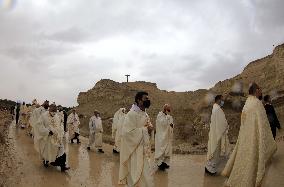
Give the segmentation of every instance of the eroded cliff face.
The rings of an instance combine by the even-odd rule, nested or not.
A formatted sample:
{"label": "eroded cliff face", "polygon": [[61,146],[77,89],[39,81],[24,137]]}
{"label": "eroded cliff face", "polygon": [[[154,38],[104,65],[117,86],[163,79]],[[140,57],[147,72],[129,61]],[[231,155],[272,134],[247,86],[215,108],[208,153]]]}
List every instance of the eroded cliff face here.
{"label": "eroded cliff face", "polygon": [[274,99],[274,103],[281,122],[284,122],[283,114],[284,110],[284,44],[275,48],[272,54],[264,58],[249,63],[242,73],[233,78],[218,82],[214,87],[208,90],[204,89],[191,92],[177,92],[160,90],[155,83],[141,82],[120,83],[110,80],[105,79],[100,81],[91,89],[86,92],[81,92],[78,97],[78,113],[81,114],[81,121],[82,125],[81,130],[84,134],[88,134],[88,122],[89,118],[95,109],[100,111],[103,119],[105,132],[105,140],[110,142],[111,128],[111,119],[116,111],[122,107],[130,108],[134,101],[134,97],[138,90],[148,91],[152,104],[148,112],[154,125],[156,116],[165,103],[170,103],[173,109],[172,114],[174,118],[176,127],[175,130],[175,146],[195,146],[201,149],[205,149],[208,136],[208,128],[214,96],[218,94],[226,95],[227,99],[224,108],[230,126],[229,137],[231,142],[235,142],[237,138],[240,124],[240,118],[241,110],[246,100],[248,87],[251,82],[256,82],[261,86],[264,94],[271,94]]}

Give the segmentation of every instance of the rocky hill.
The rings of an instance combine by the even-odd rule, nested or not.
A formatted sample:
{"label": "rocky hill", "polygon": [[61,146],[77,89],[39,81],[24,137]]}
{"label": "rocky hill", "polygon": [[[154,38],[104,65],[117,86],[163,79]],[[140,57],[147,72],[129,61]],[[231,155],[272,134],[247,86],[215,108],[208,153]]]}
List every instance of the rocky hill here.
{"label": "rocky hill", "polygon": [[130,107],[134,101],[134,97],[137,91],[143,90],[148,92],[151,100],[152,104],[148,111],[154,125],[156,116],[165,103],[170,103],[173,108],[172,114],[175,120],[176,127],[175,132],[175,149],[184,152],[193,152],[206,150],[206,144],[208,137],[208,126],[212,107],[213,99],[216,94],[221,94],[226,95],[227,99],[224,108],[230,126],[229,137],[231,142],[235,142],[237,138],[240,122],[240,114],[246,98],[249,84],[254,81],[262,87],[264,94],[271,94],[280,120],[283,125],[284,119],[284,79],[284,44],[276,47],[271,55],[261,59],[249,63],[244,69],[242,73],[230,79],[218,82],[214,87],[208,90],[204,89],[190,92],[177,92],[160,90],[155,83],[144,82],[140,81],[138,82],[120,83],[110,80],[102,80],[96,83],[94,87],[86,92],[80,92],[77,100],[79,104],[77,108],[81,118],[82,127],[81,130],[83,134],[88,134],[88,120],[95,108],[101,112],[105,129],[105,141],[111,142],[110,136],[111,134],[111,119],[116,111],[122,107]]}

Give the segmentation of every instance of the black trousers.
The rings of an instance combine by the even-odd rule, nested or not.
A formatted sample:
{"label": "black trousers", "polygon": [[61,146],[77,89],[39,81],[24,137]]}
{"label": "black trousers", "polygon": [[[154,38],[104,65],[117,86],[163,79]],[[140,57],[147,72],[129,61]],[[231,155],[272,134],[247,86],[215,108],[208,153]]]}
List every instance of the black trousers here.
{"label": "black trousers", "polygon": [[63,154],[63,155],[57,158],[56,158],[55,162],[50,163],[51,165],[56,166],[60,166],[61,168],[66,166],[66,153]]}
{"label": "black trousers", "polygon": [[75,137],[71,139],[72,142],[75,138],[76,139],[78,143],[79,141],[79,135],[81,135],[75,132]]}
{"label": "black trousers", "polygon": [[276,127],[271,127],[272,134],[275,141],[276,133]]}
{"label": "black trousers", "polygon": [[18,124],[19,120],[19,114],[16,114],[16,124]]}

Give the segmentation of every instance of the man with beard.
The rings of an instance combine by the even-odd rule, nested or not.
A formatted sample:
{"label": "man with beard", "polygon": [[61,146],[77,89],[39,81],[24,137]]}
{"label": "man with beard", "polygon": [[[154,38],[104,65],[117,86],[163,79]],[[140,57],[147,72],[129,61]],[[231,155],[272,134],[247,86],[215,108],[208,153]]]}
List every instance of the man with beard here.
{"label": "man with beard", "polygon": [[267,118],[266,112],[262,103],[259,98],[262,92],[260,87],[256,83],[252,83],[249,88],[249,95],[243,108],[241,116],[241,124],[238,139],[234,149],[221,175],[228,177],[228,179],[226,182],[226,186],[241,187],[250,187],[261,186],[262,180],[264,176],[266,170],[266,166],[268,162],[276,151],[277,147],[276,143],[273,138],[270,127],[269,122]]}
{"label": "man with beard", "polygon": [[147,113],[146,114],[146,109],[150,107],[150,102],[147,92],[138,92],[135,97],[135,103],[127,114],[122,128],[121,146],[120,155],[119,183],[120,184],[124,184],[130,187],[137,186],[145,187],[149,187],[153,186],[153,176],[151,175],[150,160],[151,148],[150,139],[150,135],[153,129],[150,119]]}

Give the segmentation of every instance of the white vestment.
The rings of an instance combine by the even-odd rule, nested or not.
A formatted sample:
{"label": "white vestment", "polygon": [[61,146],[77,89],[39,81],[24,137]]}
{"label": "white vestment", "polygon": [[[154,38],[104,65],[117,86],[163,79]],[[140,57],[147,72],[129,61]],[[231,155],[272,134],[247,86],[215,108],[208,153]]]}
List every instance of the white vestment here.
{"label": "white vestment", "polygon": [[[31,116],[29,121],[31,126],[31,133],[34,137],[35,136],[34,131],[34,127],[35,125],[38,121],[43,113],[47,111],[44,107],[40,106],[39,108],[36,108],[32,111]],[[35,146],[37,150],[38,147],[39,146]]]}
{"label": "white vestment", "polygon": [[61,125],[64,126],[64,115],[63,111],[58,111],[57,114],[59,118],[60,122]]}
{"label": "white vestment", "polygon": [[169,165],[170,159],[170,158],[172,155],[172,151],[173,131],[173,127],[169,126],[172,124],[173,126],[173,120],[172,116],[168,115],[161,111],[157,116],[156,122],[156,126],[155,145],[155,160],[157,164],[157,165],[161,165],[162,163],[163,162]]}
{"label": "white vestment", "polygon": [[102,143],[103,143],[102,139],[103,131],[102,121],[100,117],[96,117],[95,115],[91,117],[89,123],[89,131],[90,129],[89,138],[89,143],[88,147],[91,147],[95,142],[95,146],[97,149],[101,149],[102,147]]}
{"label": "white vestment", "polygon": [[143,187],[153,187],[153,176],[151,175],[150,160],[151,151],[150,142],[150,137],[146,125],[150,123],[150,119],[146,112],[142,111],[137,105],[133,105],[129,113],[126,115],[122,130],[121,146],[120,155],[119,183],[120,184],[125,184],[132,187],[136,186]]}
{"label": "white vestment", "polygon": [[[48,111],[43,114],[42,114],[40,118],[37,122],[34,127],[35,139],[34,137],[35,144],[39,147],[35,150],[38,150],[41,157],[45,160],[50,162],[54,162],[55,161],[57,157],[62,156],[64,152],[63,140],[64,130],[62,126],[60,124],[59,117],[56,115],[52,117]],[[49,131],[53,131],[53,135],[49,135]]]}
{"label": "white vestment", "polygon": [[262,103],[259,99],[254,96],[249,96],[246,101],[245,105],[242,111],[241,120],[241,124],[238,139],[234,149],[222,173],[222,175],[229,177],[226,183],[227,186],[238,187],[251,187],[260,186],[265,173],[266,165],[271,158],[275,152],[277,148],[276,143],[273,138],[269,123],[267,117],[264,107]]}
{"label": "white vestment", "polygon": [[20,117],[21,125],[22,127],[26,127],[26,126],[28,122],[28,107],[25,105],[21,105],[20,110]]}
{"label": "white vestment", "polygon": [[120,151],[121,139],[121,134],[122,128],[126,114],[124,113],[123,112],[124,108],[120,108],[115,114],[113,119],[112,130],[112,136],[115,140],[115,142],[114,149],[119,152]]}
{"label": "white vestment", "polygon": [[103,136],[102,138],[103,134],[103,130],[102,121],[100,117],[96,117],[95,120],[95,125],[96,123],[95,128],[95,146],[97,149],[101,149],[102,147],[103,139],[102,141]]}
{"label": "white vestment", "polygon": [[215,173],[217,170],[217,165],[219,161],[219,157],[222,155],[224,156],[228,154],[229,144],[228,135],[227,137],[228,129],[228,125],[224,112],[221,107],[217,104],[215,103],[213,106],[211,117],[210,129],[209,134],[208,145],[207,160],[206,167],[211,173]]}
{"label": "white vestment", "polygon": [[79,118],[77,114],[75,113],[74,115],[73,111],[68,117],[67,120],[69,135],[69,139],[71,139],[75,137],[75,133],[81,134],[80,133],[79,127],[80,123]]}

